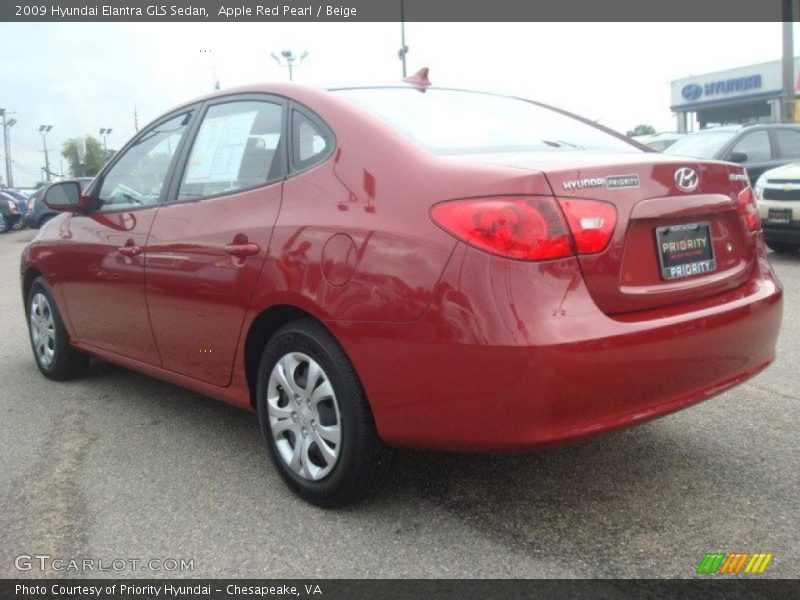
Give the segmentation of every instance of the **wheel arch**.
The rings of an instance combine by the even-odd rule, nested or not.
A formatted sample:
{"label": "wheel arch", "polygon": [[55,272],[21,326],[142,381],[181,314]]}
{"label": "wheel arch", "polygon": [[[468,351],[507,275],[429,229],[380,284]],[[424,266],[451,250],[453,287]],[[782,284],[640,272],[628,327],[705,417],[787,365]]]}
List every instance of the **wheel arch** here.
{"label": "wheel arch", "polygon": [[41,272],[36,268],[31,266],[26,269],[23,276],[22,285],[22,293],[23,305],[27,314],[28,309],[27,302],[30,289],[33,283],[37,278],[42,276]]}
{"label": "wheel arch", "polygon": [[292,304],[284,304],[268,306],[254,318],[248,329],[244,344],[244,369],[249,392],[251,406],[255,408],[258,370],[259,364],[264,347],[277,330],[288,323],[302,319],[311,319],[322,327],[343,347],[333,332],[321,319],[309,311]]}

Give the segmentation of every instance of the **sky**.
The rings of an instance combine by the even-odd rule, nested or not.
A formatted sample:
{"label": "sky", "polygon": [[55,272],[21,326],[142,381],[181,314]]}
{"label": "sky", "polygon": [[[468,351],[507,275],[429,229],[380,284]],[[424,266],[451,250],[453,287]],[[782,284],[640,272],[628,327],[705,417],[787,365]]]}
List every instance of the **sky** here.
{"label": "sky", "polygon": [[[10,131],[15,187],[28,187],[40,180],[44,159],[39,124],[53,125],[47,139],[52,171],[62,172],[61,145],[69,138],[90,134],[99,138],[99,128],[113,128],[108,140],[109,148],[120,148],[134,133],[134,108],[140,127],[174,106],[212,90],[216,75],[223,89],[249,83],[288,79],[288,72],[269,56],[284,49],[310,53],[295,71],[295,81],[309,84],[399,81],[400,23],[40,23],[22,24],[0,23],[0,105],[19,121]],[[519,95],[558,106],[623,132],[643,122],[661,131],[675,130],[675,120],[670,110],[670,81],[692,75],[781,59],[781,23],[407,23],[408,73],[427,65],[432,83]]]}

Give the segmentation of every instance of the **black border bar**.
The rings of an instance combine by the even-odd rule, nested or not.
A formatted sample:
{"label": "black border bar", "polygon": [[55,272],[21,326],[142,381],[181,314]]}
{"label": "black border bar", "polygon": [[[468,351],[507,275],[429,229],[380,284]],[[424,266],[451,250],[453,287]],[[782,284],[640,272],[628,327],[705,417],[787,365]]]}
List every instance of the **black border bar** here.
{"label": "black border bar", "polygon": [[[122,21],[165,22],[388,22],[400,20],[400,0],[39,0],[1,0],[0,5],[0,21],[33,22],[112,22]],[[503,0],[404,0],[405,21],[436,22],[557,22],[593,21],[598,22],[775,22],[798,19],[797,0]],[[235,15],[219,14],[223,7],[230,9],[244,9]]]}
{"label": "black border bar", "polygon": [[[549,580],[313,580],[216,580],[80,579],[0,580],[0,598],[19,600],[146,600],[165,598],[176,600],[229,600],[233,599],[284,600],[294,599],[309,600],[524,600],[543,597],[549,600],[627,599],[646,600],[679,599],[684,600],[720,598],[733,599],[785,600],[797,596],[798,580],[761,579],[757,577],[708,576],[704,578],[681,580],[672,579],[652,580],[639,579]],[[122,585],[142,587],[141,593],[120,593]],[[70,593],[82,587],[100,589],[100,593],[92,592]],[[244,591],[237,594],[230,586],[237,586]],[[18,591],[17,586],[27,586],[28,592]],[[256,590],[275,590],[268,594]],[[186,593],[174,592],[188,587]]]}

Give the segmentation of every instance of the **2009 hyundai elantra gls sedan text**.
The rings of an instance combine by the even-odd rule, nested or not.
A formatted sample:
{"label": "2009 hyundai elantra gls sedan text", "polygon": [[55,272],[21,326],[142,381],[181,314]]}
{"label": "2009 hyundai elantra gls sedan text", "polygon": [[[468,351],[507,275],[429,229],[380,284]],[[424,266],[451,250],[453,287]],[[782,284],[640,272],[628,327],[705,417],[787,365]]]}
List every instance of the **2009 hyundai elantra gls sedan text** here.
{"label": "2009 hyundai elantra gls sedan text", "polygon": [[579,117],[526,100],[492,94],[433,87],[420,75],[398,85],[326,89],[280,84],[225,90],[178,107],[139,132],[101,172],[83,194],[73,181],[50,186],[45,201],[63,213],[44,226],[22,256],[22,286],[34,357],[44,376],[59,381],[84,374],[93,355],[256,412],[278,472],[296,493],[319,506],[335,506],[361,499],[384,482],[396,447],[463,450],[522,450],[562,443],[658,417],[716,395],[758,373],[773,360],[782,311],[782,289],[766,258],[755,198],[741,165],[663,156]]}

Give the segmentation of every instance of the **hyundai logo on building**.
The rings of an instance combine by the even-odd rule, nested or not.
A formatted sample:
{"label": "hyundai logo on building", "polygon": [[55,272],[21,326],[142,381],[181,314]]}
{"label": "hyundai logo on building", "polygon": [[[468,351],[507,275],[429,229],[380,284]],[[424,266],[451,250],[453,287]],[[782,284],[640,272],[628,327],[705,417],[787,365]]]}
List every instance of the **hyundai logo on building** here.
{"label": "hyundai logo on building", "polygon": [[694,101],[700,98],[702,94],[703,90],[701,86],[697,84],[691,83],[693,84],[688,84],[683,87],[681,93],[684,99],[688,101]]}
{"label": "hyundai logo on building", "polygon": [[745,92],[751,90],[762,88],[762,78],[760,74],[753,75],[716,81],[707,82],[702,85],[695,83],[689,83],[682,88],[681,94],[685,101],[690,102],[696,101],[702,96],[711,96]]}

